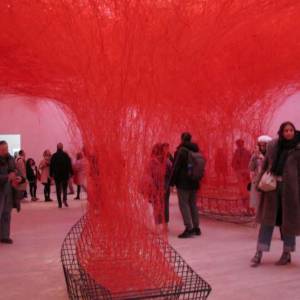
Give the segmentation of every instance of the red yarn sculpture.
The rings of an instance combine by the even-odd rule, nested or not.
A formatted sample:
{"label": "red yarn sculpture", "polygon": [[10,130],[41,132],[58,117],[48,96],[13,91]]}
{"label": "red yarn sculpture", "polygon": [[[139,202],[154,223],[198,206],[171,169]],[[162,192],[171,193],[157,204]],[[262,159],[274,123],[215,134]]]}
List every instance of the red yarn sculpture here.
{"label": "red yarn sculpture", "polygon": [[[108,287],[117,291],[135,287],[143,289],[151,282],[159,287],[159,280],[154,279],[158,269],[166,277],[178,280],[159,255],[159,251],[149,242],[148,233],[153,219],[147,212],[148,201],[139,192],[140,179],[154,143],[168,141],[175,147],[182,131],[190,131],[203,150],[208,160],[206,179],[202,191],[204,208],[213,210],[221,203],[211,199],[235,198],[238,190],[231,167],[231,159],[236,138],[243,138],[248,148],[253,148],[256,140],[271,113],[285,96],[299,90],[300,76],[300,2],[296,0],[185,0],[102,0],[26,0],[0,0],[0,91],[34,97],[45,97],[67,105],[72,111],[70,126],[78,125],[83,137],[92,175],[89,179],[89,224],[93,227],[94,237],[81,262],[96,280],[103,281],[100,269],[110,270],[105,281]],[[147,281],[138,280],[135,272],[141,267],[150,274]],[[224,200],[218,209],[231,213],[236,208]],[[226,172],[227,188],[220,188],[223,179],[217,175],[220,169]],[[121,259],[125,262],[118,273],[115,267],[114,262]],[[149,253],[157,257],[157,263],[146,259]]]}

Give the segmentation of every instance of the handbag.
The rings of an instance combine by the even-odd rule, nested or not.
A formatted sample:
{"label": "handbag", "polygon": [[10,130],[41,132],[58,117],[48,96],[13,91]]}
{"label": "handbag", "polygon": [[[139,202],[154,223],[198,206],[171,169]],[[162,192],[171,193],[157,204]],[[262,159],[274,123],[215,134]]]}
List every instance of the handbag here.
{"label": "handbag", "polygon": [[263,175],[258,185],[258,189],[264,192],[268,192],[276,190],[277,186],[277,180],[275,176],[273,175],[268,171],[266,171]]}

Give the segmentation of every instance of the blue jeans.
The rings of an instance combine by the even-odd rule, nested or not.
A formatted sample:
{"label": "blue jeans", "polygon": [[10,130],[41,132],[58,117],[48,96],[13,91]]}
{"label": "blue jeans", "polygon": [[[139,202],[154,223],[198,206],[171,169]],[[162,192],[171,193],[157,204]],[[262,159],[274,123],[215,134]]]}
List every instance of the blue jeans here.
{"label": "blue jeans", "polygon": [[[264,225],[262,224],[259,231],[258,241],[257,246],[257,250],[260,251],[269,251],[270,249],[271,242],[274,228],[274,226]],[[296,244],[296,240],[295,236],[292,236],[282,235],[283,245],[283,251],[286,252],[291,252],[295,251]]]}
{"label": "blue jeans", "polygon": [[[274,228],[274,226],[266,225],[261,224],[261,225],[258,238],[257,249],[259,251],[269,251],[270,249],[271,242]],[[281,226],[282,226],[282,182],[278,181],[277,184],[277,200],[276,225]],[[282,231],[280,227],[281,237],[281,238],[283,242],[283,251],[286,252],[291,252],[295,251],[296,243],[296,237],[292,235],[286,235],[282,234]]]}

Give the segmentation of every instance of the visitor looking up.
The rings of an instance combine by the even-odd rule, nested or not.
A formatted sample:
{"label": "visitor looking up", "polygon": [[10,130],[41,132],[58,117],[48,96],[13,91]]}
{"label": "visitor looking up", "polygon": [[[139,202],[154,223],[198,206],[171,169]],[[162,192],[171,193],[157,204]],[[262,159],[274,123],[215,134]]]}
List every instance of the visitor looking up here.
{"label": "visitor looking up", "polygon": [[261,173],[263,162],[266,154],[267,144],[273,139],[267,135],[263,135],[257,138],[257,148],[252,155],[251,159],[250,160],[249,167],[251,183],[250,194],[250,207],[254,209],[255,209],[256,212],[258,206],[261,195],[261,194],[257,189],[257,185],[260,173]]}

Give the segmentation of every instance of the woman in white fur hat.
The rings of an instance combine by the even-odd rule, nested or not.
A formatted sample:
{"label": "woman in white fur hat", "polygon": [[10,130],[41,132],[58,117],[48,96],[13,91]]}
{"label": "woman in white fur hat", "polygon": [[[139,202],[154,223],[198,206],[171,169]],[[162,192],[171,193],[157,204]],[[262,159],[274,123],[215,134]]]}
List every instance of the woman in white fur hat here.
{"label": "woman in white fur hat", "polygon": [[253,154],[250,161],[249,166],[251,182],[250,199],[250,207],[254,208],[256,210],[258,206],[261,194],[256,188],[258,183],[259,174],[261,173],[263,161],[265,157],[267,144],[272,140],[271,136],[263,135],[258,137],[257,142],[257,149]]}

